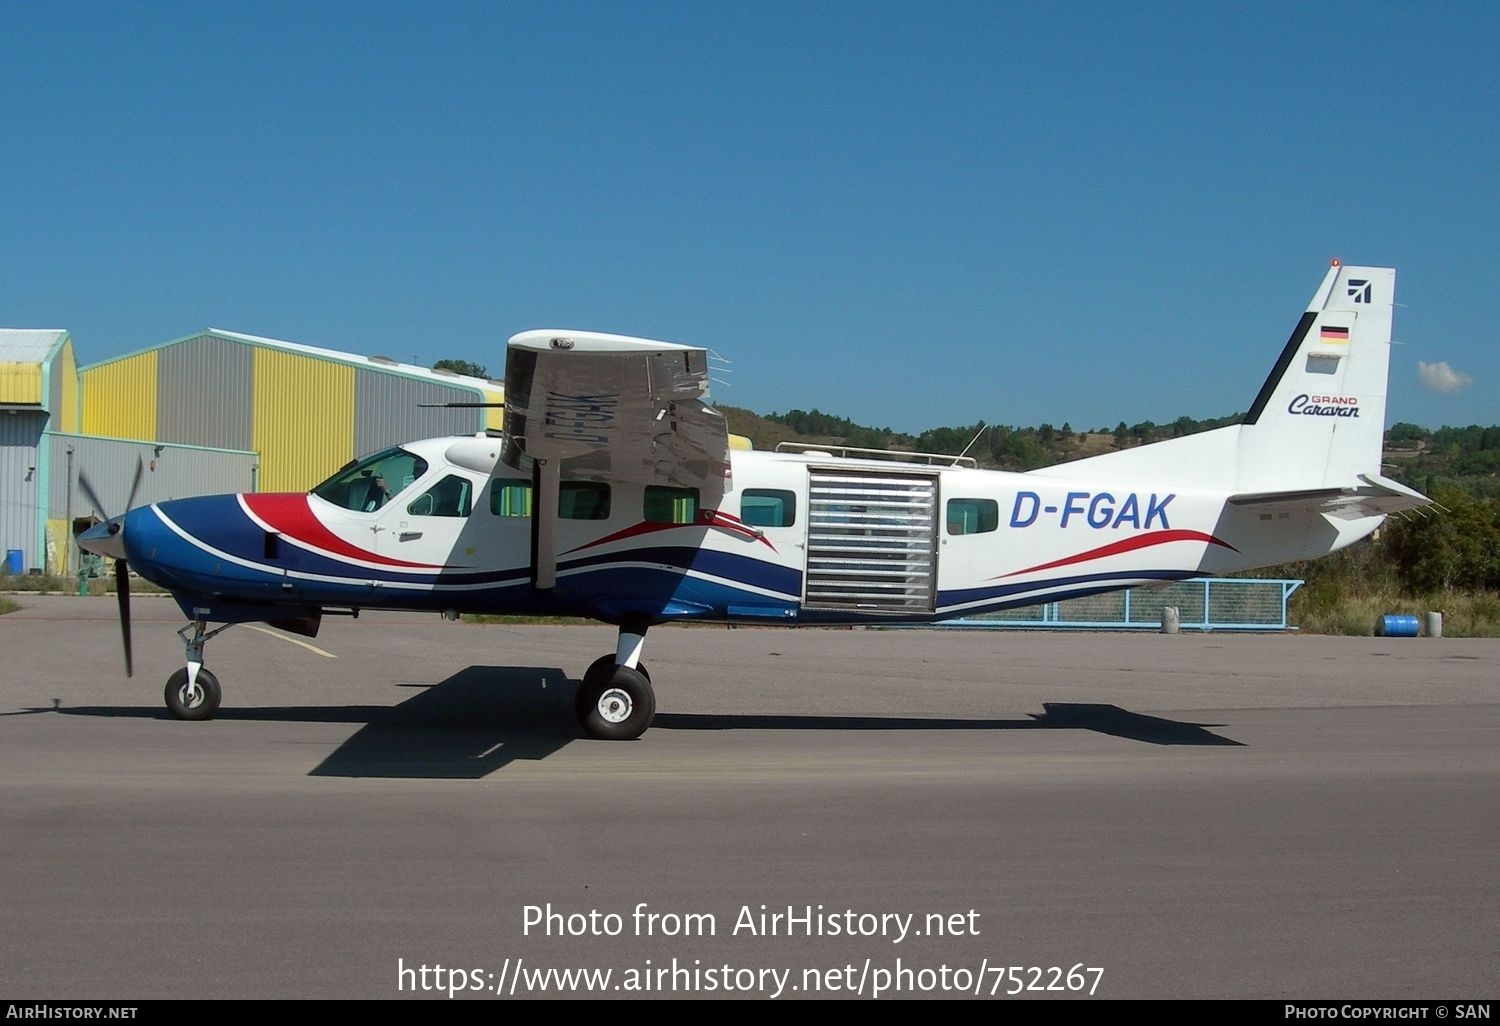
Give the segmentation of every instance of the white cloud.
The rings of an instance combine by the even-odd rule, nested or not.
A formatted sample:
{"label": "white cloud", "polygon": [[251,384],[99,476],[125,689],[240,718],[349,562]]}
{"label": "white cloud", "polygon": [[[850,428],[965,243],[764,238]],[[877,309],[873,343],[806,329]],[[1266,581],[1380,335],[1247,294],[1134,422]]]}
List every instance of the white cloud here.
{"label": "white cloud", "polygon": [[1474,380],[1467,375],[1456,371],[1445,361],[1429,364],[1418,360],[1418,374],[1422,387],[1429,391],[1442,394],[1456,394],[1472,384]]}

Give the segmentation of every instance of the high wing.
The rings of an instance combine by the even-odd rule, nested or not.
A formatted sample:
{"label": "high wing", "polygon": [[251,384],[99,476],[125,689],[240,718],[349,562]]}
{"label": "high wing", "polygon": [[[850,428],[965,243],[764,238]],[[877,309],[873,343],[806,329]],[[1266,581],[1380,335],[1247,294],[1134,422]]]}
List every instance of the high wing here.
{"label": "high wing", "polygon": [[534,330],[512,336],[507,347],[504,462],[517,469],[532,471],[536,489],[536,586],[550,588],[555,578],[555,532],[558,488],[564,469],[570,479],[619,480],[699,489],[701,508],[715,509],[729,485],[728,433],[723,415],[705,403],[709,392],[707,349],[589,331]]}
{"label": "high wing", "polygon": [[1434,504],[1428,497],[1397,482],[1379,475],[1361,474],[1357,476],[1362,484],[1356,487],[1315,489],[1283,492],[1245,493],[1230,496],[1228,501],[1233,505],[1249,507],[1268,512],[1320,512],[1346,521],[1428,507]]}

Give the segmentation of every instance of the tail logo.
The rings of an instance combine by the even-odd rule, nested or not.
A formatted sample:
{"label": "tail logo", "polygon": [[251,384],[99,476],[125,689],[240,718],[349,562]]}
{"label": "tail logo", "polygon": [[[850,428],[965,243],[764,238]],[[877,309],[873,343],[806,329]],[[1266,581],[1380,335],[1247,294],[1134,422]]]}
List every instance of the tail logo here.
{"label": "tail logo", "polygon": [[1348,296],[1357,304],[1367,304],[1371,302],[1372,291],[1370,282],[1365,279],[1351,279],[1347,281]]}
{"label": "tail logo", "polygon": [[1356,418],[1360,416],[1359,400],[1355,397],[1347,396],[1330,396],[1301,394],[1290,401],[1287,412],[1295,415],[1329,417]]}

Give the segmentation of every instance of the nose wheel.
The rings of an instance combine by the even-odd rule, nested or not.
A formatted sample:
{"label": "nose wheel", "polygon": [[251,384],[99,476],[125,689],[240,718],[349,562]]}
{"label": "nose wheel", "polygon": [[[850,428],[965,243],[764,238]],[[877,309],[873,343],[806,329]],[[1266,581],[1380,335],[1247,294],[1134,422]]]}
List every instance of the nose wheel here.
{"label": "nose wheel", "polygon": [[[173,717],[180,720],[201,721],[211,719],[219,707],[222,695],[221,687],[215,675],[202,666],[203,654],[207,641],[234,624],[226,624],[209,631],[205,620],[198,619],[177,631],[185,643],[186,666],[172,674],[166,685],[164,695],[166,706]],[[196,610],[203,614],[207,610]]]}
{"label": "nose wheel", "polygon": [[187,667],[179,669],[167,680],[164,696],[167,707],[173,717],[181,720],[198,721],[210,719],[218,709],[222,695],[220,684],[215,675],[201,666],[191,684]]}

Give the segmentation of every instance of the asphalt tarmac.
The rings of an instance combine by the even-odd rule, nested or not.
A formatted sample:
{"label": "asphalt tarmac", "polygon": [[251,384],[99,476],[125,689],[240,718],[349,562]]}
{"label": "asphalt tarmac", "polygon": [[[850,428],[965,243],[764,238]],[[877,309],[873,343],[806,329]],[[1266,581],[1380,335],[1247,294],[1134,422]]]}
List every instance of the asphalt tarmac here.
{"label": "asphalt tarmac", "polygon": [[[135,678],[123,678],[112,600],[22,596],[23,610],[0,618],[0,998],[110,1000],[223,997],[389,998],[527,994],[806,996],[991,996],[1060,997],[1430,999],[1494,997],[1500,977],[1500,641],[1018,632],[657,628],[645,646],[660,712],[639,742],[584,740],[572,720],[573,677],[614,643],[608,627],[474,625],[400,613],[331,620],[312,642],[240,626],[209,643],[207,660],[226,690],[219,717],[201,725],[168,719],[160,692],[181,658],[176,607],[162,598],[136,598]],[[562,981],[547,970],[611,973]]]}

